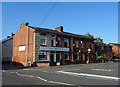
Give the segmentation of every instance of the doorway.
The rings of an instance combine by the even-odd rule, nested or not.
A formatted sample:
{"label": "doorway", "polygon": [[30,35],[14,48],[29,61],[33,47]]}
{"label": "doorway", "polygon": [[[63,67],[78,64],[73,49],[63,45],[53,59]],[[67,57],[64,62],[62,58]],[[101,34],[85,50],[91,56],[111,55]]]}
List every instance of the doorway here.
{"label": "doorway", "polygon": [[50,66],[56,66],[55,55],[55,53],[53,52],[51,52],[50,57]]}

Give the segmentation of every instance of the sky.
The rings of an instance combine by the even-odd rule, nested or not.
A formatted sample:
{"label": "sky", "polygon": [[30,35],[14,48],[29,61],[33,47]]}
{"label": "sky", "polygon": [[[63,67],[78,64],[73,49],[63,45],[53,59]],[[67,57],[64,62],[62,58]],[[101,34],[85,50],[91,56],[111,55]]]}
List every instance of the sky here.
{"label": "sky", "polygon": [[101,37],[105,43],[118,43],[118,2],[2,2],[2,39],[4,39],[12,33],[16,33],[19,29],[20,28],[20,24],[27,22],[29,22],[29,26],[33,26],[38,27],[52,29],[54,30],[57,27],[62,26],[64,27],[64,31],[67,32],[83,35],[87,34],[85,33],[89,33],[91,34],[95,37]]}

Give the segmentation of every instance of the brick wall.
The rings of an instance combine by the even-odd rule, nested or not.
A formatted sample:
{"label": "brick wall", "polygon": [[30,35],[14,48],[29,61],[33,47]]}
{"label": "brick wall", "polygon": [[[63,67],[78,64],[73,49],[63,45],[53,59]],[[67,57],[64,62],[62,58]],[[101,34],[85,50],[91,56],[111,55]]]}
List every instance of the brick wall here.
{"label": "brick wall", "polygon": [[[12,61],[15,62],[23,64],[25,66],[29,65],[28,64],[27,62],[29,61],[34,62],[33,57],[34,59],[34,53],[33,55],[34,51],[33,53],[34,49],[34,30],[30,29],[29,28],[26,24],[26,23],[22,24],[21,24],[20,28],[16,34],[14,35],[13,42],[13,54]],[[19,51],[19,46],[21,46],[21,45],[25,46],[25,50],[23,51]]]}

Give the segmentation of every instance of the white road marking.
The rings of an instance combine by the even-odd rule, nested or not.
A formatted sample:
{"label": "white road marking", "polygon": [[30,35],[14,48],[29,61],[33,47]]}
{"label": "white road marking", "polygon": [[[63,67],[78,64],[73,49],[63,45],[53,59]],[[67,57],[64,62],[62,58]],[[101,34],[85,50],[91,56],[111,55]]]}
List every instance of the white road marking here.
{"label": "white road marking", "polygon": [[61,82],[51,81],[47,81],[50,83],[60,84],[67,85],[75,85],[73,84],[63,83]]}
{"label": "white road marking", "polygon": [[42,78],[38,76],[37,77],[37,78],[42,80],[46,82],[47,80]]}
{"label": "white road marking", "polygon": [[4,72],[5,72],[5,70],[1,70]]}
{"label": "white road marking", "polygon": [[[21,76],[34,77],[36,77],[41,80],[47,82],[57,84],[70,85],[75,85],[73,84],[65,83],[61,82],[51,81],[49,81],[39,76],[34,76],[30,75],[20,74],[17,72],[7,72],[10,73],[14,73],[20,76]],[[81,87],[81,86],[80,85],[80,87]]]}
{"label": "white road marking", "polygon": [[21,75],[17,72],[16,73],[17,75]]}
{"label": "white road marking", "polygon": [[113,71],[115,70],[111,69],[92,69],[90,70],[101,71],[110,71],[108,72]]}
{"label": "white road marking", "polygon": [[57,71],[57,72],[70,75],[77,75],[78,77],[78,75],[82,76],[95,77],[108,79],[119,80],[120,78],[117,77],[107,76],[98,75],[90,74],[79,73],[69,72],[61,71]]}
{"label": "white road marking", "polygon": [[8,72],[11,73],[17,73],[15,72]]}
{"label": "white road marking", "polygon": [[25,76],[29,77],[33,77],[35,76],[29,75],[20,74],[20,76]]}

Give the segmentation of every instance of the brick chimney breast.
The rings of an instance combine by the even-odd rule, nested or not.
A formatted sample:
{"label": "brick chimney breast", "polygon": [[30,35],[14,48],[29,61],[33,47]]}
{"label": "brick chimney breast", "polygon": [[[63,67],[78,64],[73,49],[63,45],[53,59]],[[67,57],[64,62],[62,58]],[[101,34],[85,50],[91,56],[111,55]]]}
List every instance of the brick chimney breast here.
{"label": "brick chimney breast", "polygon": [[59,32],[63,32],[63,26],[62,26],[55,28],[55,30]]}

